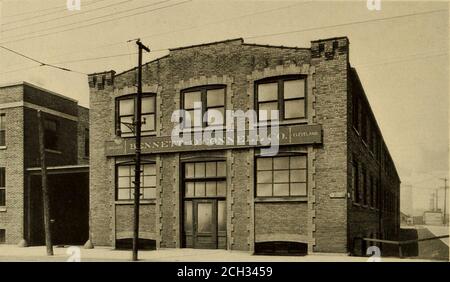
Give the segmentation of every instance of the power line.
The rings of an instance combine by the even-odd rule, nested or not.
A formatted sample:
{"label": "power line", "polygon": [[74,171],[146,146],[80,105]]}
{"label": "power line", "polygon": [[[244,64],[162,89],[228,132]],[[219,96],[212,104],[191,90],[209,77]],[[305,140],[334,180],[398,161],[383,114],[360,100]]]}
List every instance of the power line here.
{"label": "power line", "polygon": [[46,66],[61,70],[69,72],[74,72],[82,74],[86,74],[76,71],[72,70],[62,67],[57,66],[52,64],[45,63],[43,62],[28,56],[23,54],[19,52],[6,47],[0,45],[0,49],[1,48],[17,55],[25,58],[32,61],[40,64],[40,66]]}
{"label": "power line", "polygon": [[[215,21],[203,24],[204,25],[212,25],[230,21],[238,19],[267,13],[271,12],[285,9],[304,4],[312,3],[314,1],[309,1],[307,2],[297,3],[293,5],[286,6],[278,8],[264,10],[251,13],[222,20],[219,21]],[[58,57],[68,54],[72,54],[81,53],[88,50],[99,49],[103,49],[109,47],[120,45],[127,43],[124,41],[118,41],[118,42],[101,45],[93,48],[89,48],[75,51],[76,52],[68,52],[55,56],[47,57],[47,59]],[[198,28],[203,26],[193,26],[186,28],[178,29],[170,31],[163,33],[147,35],[141,36],[141,38],[145,38],[152,37],[183,31],[194,29]]]}
{"label": "power line", "polygon": [[[51,12],[46,14],[39,15],[28,17],[24,19],[17,20],[4,23],[2,25],[7,26],[5,25],[10,25],[16,23],[28,21],[34,19],[40,18],[59,13],[63,11],[67,11],[67,5],[62,5],[64,6],[60,6],[46,9],[42,10],[26,12],[21,15],[23,15],[40,12],[48,10],[52,10],[57,9],[58,11]],[[89,6],[95,4],[106,1],[108,0],[99,0],[97,1],[92,1],[85,3],[83,1],[83,7]],[[15,16],[13,15],[11,16],[5,16],[5,18],[11,17]],[[63,9],[59,9],[57,8],[61,8]]]}
{"label": "power line", "polygon": [[[41,24],[59,20],[62,19],[66,19],[71,17],[78,16],[89,13],[94,12],[98,10],[102,10],[108,8],[124,4],[130,2],[135,1],[133,0],[126,0],[120,2],[111,4],[104,6],[99,7],[91,10],[83,10],[83,11],[55,18],[48,19],[43,21],[32,23],[16,27],[2,30],[2,32],[6,32],[24,28],[29,26],[33,26]],[[37,31],[38,32],[40,32],[62,27],[69,25],[77,24],[79,23],[69,23],[71,24],[57,26],[55,27],[50,27],[50,28]],[[21,36],[27,35],[33,33],[24,33],[26,34],[17,35],[18,37]]]}
{"label": "power line", "polygon": [[413,13],[394,16],[375,19],[364,20],[360,21],[350,22],[332,25],[308,28],[296,30],[281,32],[258,35],[245,37],[245,39],[253,39],[258,38],[275,36],[301,32],[318,30],[345,26],[358,24],[362,24],[372,22],[376,22],[394,19],[396,19],[414,16],[421,15],[436,13],[445,11],[448,12],[448,10],[446,9],[440,9],[438,10],[432,10],[430,11]]}
{"label": "power line", "polygon": [[[112,21],[116,21],[122,19],[138,15],[146,14],[147,13],[156,11],[184,4],[193,1],[191,0],[185,0],[187,1],[180,2],[173,4],[149,10],[136,13],[129,15],[102,21],[86,25],[78,26],[73,28],[65,29],[40,35],[32,36],[14,40],[4,42],[0,42],[3,44],[17,42],[35,38],[38,38],[50,35],[57,34],[68,31],[75,30],[92,26]],[[152,6],[170,1],[172,0],[165,0],[145,6]],[[139,9],[139,10],[143,8],[144,7],[140,7],[140,8],[131,9],[134,10]],[[111,15],[107,15],[105,16],[99,17],[97,18],[102,18],[107,16],[111,16]],[[116,15],[120,13],[114,13],[113,15]],[[132,10],[128,10],[127,12],[131,11]],[[94,20],[92,19],[91,19],[87,21]]]}

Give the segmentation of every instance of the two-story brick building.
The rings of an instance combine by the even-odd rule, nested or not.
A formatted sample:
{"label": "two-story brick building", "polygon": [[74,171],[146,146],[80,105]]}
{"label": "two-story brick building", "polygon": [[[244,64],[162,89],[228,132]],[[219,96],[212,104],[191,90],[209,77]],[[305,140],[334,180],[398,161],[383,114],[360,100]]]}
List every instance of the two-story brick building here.
{"label": "two-story brick building", "polygon": [[39,245],[44,243],[42,198],[40,160],[37,114],[39,110],[43,119],[45,140],[44,140],[50,195],[50,211],[52,222],[52,230],[55,243],[84,243],[88,238],[88,215],[89,193],[88,189],[89,137],[89,110],[78,105],[77,101],[27,82],[20,82],[0,86],[0,243],[28,245]]}
{"label": "two-story brick building", "polygon": [[[399,179],[356,72],[349,63],[349,41],[345,37],[313,41],[310,48],[271,46],[245,43],[239,39],[172,49],[168,55],[143,65],[143,153],[140,228],[141,245],[161,248],[213,248],[262,252],[278,251],[303,252],[349,252],[355,237],[395,238],[399,229]],[[91,118],[90,222],[92,244],[120,247],[129,244],[132,237],[133,215],[134,138],[132,128],[136,88],[136,68],[118,74],[112,71],[89,75]],[[212,109],[222,113],[228,110],[255,110],[258,114],[256,122],[257,128],[272,120],[279,120],[279,152],[275,157],[261,154],[263,145],[186,144],[179,146],[170,138],[175,125],[171,114],[181,109],[191,113],[195,110],[205,113]],[[225,121],[206,118],[192,126],[184,123],[183,132],[187,134],[205,132],[212,126],[220,131],[228,129]],[[279,110],[279,114],[263,117],[264,110]],[[201,110],[193,102],[201,102]]]}

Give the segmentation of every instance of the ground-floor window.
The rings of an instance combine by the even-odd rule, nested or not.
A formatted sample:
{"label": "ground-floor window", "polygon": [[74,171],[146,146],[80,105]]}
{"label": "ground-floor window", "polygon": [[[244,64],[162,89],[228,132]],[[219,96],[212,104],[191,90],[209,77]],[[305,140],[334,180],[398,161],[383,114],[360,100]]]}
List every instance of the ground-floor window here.
{"label": "ground-floor window", "polygon": [[306,155],[301,155],[277,157],[258,157],[256,161],[256,196],[259,197],[294,196],[307,196],[307,156]]}
{"label": "ground-floor window", "polygon": [[[130,200],[134,199],[134,188],[135,186],[133,182],[135,177],[135,164],[119,164],[116,171],[117,179],[116,200]],[[141,165],[141,175],[140,180],[141,184],[140,189],[141,195],[141,199],[156,199],[156,168],[154,163],[149,163]]]}
{"label": "ground-floor window", "polygon": [[193,162],[185,163],[183,167],[183,184],[182,191],[184,200],[183,201],[183,246],[189,248],[214,249],[219,248],[226,249],[226,161],[209,161],[207,162]]}
{"label": "ground-floor window", "polygon": [[6,234],[5,229],[0,229],[0,244],[5,243],[6,241]]}

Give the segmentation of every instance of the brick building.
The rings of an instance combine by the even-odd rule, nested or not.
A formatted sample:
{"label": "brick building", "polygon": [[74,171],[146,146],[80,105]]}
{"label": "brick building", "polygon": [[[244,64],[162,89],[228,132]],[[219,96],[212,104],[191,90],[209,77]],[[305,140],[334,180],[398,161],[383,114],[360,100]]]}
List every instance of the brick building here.
{"label": "brick building", "polygon": [[[349,43],[346,37],[313,41],[310,48],[301,48],[250,44],[238,39],[172,49],[168,55],[143,65],[143,138],[142,195],[140,215],[140,236],[143,245],[153,245],[159,248],[216,248],[251,251],[349,252],[355,236],[395,239],[399,231],[399,178],[355,70],[349,63]],[[111,71],[89,75],[91,116],[90,225],[92,244],[119,247],[130,243],[132,236],[133,202],[133,133],[129,126],[132,122],[136,89],[136,68],[117,74]],[[202,114],[208,110],[251,110],[278,109],[280,114],[265,119],[278,119],[280,124],[280,147],[278,155],[271,157],[261,155],[262,144],[253,146],[189,145],[175,146],[170,137],[173,129],[172,114],[177,109],[194,110],[194,101],[202,101]],[[223,131],[225,122],[205,119],[194,127],[184,126],[183,133],[205,132],[211,126]],[[257,120],[258,126],[266,123],[261,113]]]}
{"label": "brick building", "polygon": [[66,234],[77,234],[88,237],[88,209],[89,197],[88,193],[89,131],[89,110],[78,105],[77,101],[26,82],[21,82],[0,86],[0,243],[39,245],[44,243],[43,226],[38,126],[37,112],[41,111],[44,122],[46,159],[48,168],[48,178],[50,194],[50,203],[53,235],[55,243],[78,242],[88,238],[69,238]]}

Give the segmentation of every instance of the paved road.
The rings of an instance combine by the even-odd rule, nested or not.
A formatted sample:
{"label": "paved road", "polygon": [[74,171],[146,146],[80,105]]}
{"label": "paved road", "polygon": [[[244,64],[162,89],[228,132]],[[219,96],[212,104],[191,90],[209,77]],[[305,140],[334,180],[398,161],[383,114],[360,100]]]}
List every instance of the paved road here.
{"label": "paved road", "polygon": [[[155,251],[140,251],[140,259],[149,262],[246,262],[344,262],[366,262],[368,258],[358,257],[352,257],[342,254],[319,254],[309,255],[301,257],[297,256],[255,256],[245,252],[218,250],[171,249],[162,249]],[[0,261],[29,261],[33,262],[40,261],[56,261],[63,262],[68,260],[72,256],[68,253],[69,248],[54,248],[55,256],[51,257],[47,257],[45,247],[37,247],[21,248],[11,245],[0,245]],[[96,261],[130,261],[131,255],[131,251],[121,251],[108,248],[97,247],[97,248],[88,250],[80,248],[80,260],[85,262]],[[382,258],[382,261],[396,262],[415,261],[430,261],[428,260],[407,259],[389,258]]]}

